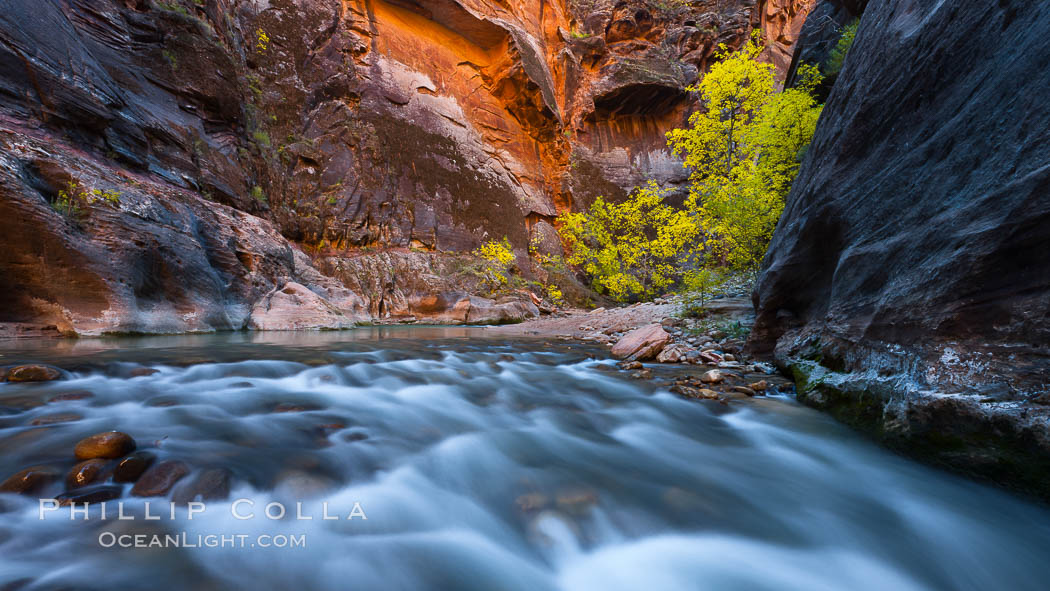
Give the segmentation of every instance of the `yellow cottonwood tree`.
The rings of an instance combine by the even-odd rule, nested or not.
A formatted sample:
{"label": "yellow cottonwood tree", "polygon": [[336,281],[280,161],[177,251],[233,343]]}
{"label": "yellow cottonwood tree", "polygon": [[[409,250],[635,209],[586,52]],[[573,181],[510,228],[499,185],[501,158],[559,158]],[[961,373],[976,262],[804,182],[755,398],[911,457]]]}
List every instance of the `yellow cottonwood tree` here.
{"label": "yellow cottonwood tree", "polygon": [[562,214],[559,219],[559,232],[569,253],[567,262],[581,269],[593,279],[595,288],[619,301],[650,298],[675,284],[696,255],[695,248],[698,243],[699,228],[688,212],[663,202],[669,189],[662,189],[652,180],[647,185],[639,188],[623,203],[611,203],[599,196],[587,212]]}
{"label": "yellow cottonwood tree", "polygon": [[821,109],[812,92],[821,79],[816,67],[803,65],[800,69],[800,85],[776,93],[774,65],[756,61],[763,48],[756,35],[738,51],[730,52],[723,44],[716,55],[719,59],[700,83],[688,90],[699,93],[706,109],[691,115],[689,128],[673,130],[667,134],[669,145],[692,171],[690,196],[687,203],[703,233],[706,250],[714,257],[710,262],[753,273],[758,269],[784,205],[784,200],[797,173],[803,151],[811,140]]}

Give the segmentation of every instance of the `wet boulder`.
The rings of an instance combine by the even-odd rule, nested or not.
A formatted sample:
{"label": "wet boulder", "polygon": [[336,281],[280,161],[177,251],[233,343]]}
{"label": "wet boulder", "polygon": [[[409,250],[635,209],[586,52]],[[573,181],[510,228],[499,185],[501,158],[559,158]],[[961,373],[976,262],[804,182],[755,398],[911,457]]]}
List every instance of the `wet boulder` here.
{"label": "wet boulder", "polygon": [[67,488],[71,489],[78,488],[103,480],[108,471],[111,462],[104,459],[98,458],[81,461],[73,467],[67,475],[65,480]]}
{"label": "wet boulder", "polygon": [[137,451],[121,459],[114,470],[113,479],[116,482],[134,482],[152,465],[156,458],[154,454],[144,451]]}
{"label": "wet boulder", "polygon": [[60,370],[51,366],[39,364],[17,366],[9,369],[6,374],[6,380],[10,382],[19,382],[23,383],[52,381],[60,379],[63,376]]}
{"label": "wet boulder", "polygon": [[126,433],[115,431],[110,431],[93,435],[84,439],[77,443],[74,452],[77,459],[82,460],[97,458],[117,459],[133,451],[136,446],[134,439]]}
{"label": "wet boulder", "polygon": [[163,496],[167,494],[179,480],[189,474],[190,468],[186,463],[176,460],[168,460],[156,464],[147,470],[138,480],[130,492],[130,495],[144,497]]}
{"label": "wet boulder", "polygon": [[20,471],[10,477],[0,484],[0,492],[4,493],[33,494],[58,477],[58,472],[51,467],[43,466],[34,466]]}

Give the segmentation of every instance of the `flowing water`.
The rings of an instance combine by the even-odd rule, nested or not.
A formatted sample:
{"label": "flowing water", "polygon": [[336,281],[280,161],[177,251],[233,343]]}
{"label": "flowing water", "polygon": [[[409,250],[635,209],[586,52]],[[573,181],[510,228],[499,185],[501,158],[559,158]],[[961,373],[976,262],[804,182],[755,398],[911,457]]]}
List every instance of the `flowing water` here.
{"label": "flowing water", "polygon": [[[316,334],[265,334],[9,343],[0,352],[0,364],[31,361],[50,362],[71,372],[65,381],[30,385],[0,384],[0,479],[32,464],[70,469],[74,442],[100,430],[121,429],[162,458],[180,458],[197,469],[224,467],[234,474],[232,494],[193,515],[152,499],[154,520],[145,520],[147,499],[124,498],[126,520],[101,516],[99,505],[71,520],[67,507],[41,515],[38,499],[0,494],[0,589],[188,589],[523,590],[944,590],[1046,589],[1050,583],[1050,511],[997,490],[898,458],[786,396],[719,403],[684,399],[615,370],[604,349],[541,341],[488,338],[476,329],[425,330],[404,328]],[[184,546],[123,547],[114,540],[168,540],[177,537]],[[76,420],[47,424],[57,413]],[[218,535],[240,536],[227,545]]]}

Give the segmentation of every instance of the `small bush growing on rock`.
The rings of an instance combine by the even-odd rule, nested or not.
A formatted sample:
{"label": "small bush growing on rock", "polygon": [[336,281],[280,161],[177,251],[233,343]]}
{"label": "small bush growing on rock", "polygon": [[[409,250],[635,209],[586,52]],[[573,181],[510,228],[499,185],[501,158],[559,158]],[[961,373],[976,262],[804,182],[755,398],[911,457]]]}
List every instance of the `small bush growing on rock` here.
{"label": "small bush growing on rock", "polygon": [[56,199],[52,204],[55,210],[70,218],[79,214],[84,206],[100,202],[113,205],[120,203],[120,192],[113,190],[103,190],[99,189],[85,190],[76,180],[70,180],[65,188],[59,191]]}
{"label": "small bush growing on rock", "polygon": [[251,190],[251,197],[257,201],[261,203],[267,203],[268,200],[266,195],[261,186],[255,185]]}
{"label": "small bush growing on rock", "polygon": [[256,30],[256,50],[259,52],[264,52],[268,50],[271,39],[268,35],[262,28]]}
{"label": "small bush growing on rock", "polygon": [[679,280],[698,254],[695,250],[699,228],[688,212],[674,207],[664,202],[667,191],[651,180],[646,186],[636,189],[627,200],[619,204],[609,203],[599,196],[586,213],[569,213],[561,215],[559,232],[570,253],[567,262],[581,269],[593,279],[595,289],[621,301],[647,299],[664,292]]}
{"label": "small bush growing on rock", "polygon": [[859,20],[855,20],[843,28],[841,35],[836,45],[830,53],[824,68],[824,72],[828,76],[834,75],[841,71],[845,58],[853,44],[859,24]]}

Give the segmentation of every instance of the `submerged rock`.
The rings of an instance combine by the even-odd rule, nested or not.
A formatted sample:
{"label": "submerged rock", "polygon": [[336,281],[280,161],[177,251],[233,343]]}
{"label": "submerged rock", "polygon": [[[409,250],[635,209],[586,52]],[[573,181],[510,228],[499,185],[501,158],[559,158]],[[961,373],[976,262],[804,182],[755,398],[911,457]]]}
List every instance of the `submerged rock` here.
{"label": "submerged rock", "polygon": [[45,415],[34,419],[29,423],[34,426],[43,426],[77,421],[83,419],[82,415],[74,413],[59,413],[55,414]]}
{"label": "submerged rock", "polygon": [[123,487],[116,485],[98,485],[82,488],[60,494],[56,497],[60,506],[67,506],[71,504],[89,504],[106,502],[120,498],[123,491]]}
{"label": "submerged rock", "polygon": [[190,468],[186,463],[176,460],[167,460],[154,465],[142,474],[131,490],[130,495],[143,497],[162,496],[166,495],[176,483],[190,472]]}
{"label": "submerged rock", "polygon": [[61,370],[51,366],[39,364],[25,365],[10,368],[6,373],[6,380],[10,382],[38,382],[59,380],[62,376]]}
{"label": "submerged rock", "polygon": [[189,481],[178,485],[173,493],[172,501],[181,504],[197,501],[222,500],[228,498],[231,486],[232,474],[227,468],[213,468],[202,471]]}
{"label": "submerged rock", "polygon": [[136,446],[134,439],[126,433],[115,431],[111,431],[93,435],[82,440],[76,444],[74,451],[75,456],[80,460],[99,458],[115,459],[123,456],[134,450]]}
{"label": "submerged rock", "polygon": [[38,491],[49,483],[57,479],[59,474],[54,468],[46,466],[34,466],[23,470],[13,475],[0,484],[0,492],[24,494],[32,494]]}
{"label": "submerged rock", "polygon": [[135,482],[153,463],[157,459],[153,453],[145,451],[137,451],[120,460],[114,470],[113,477],[114,482]]}

